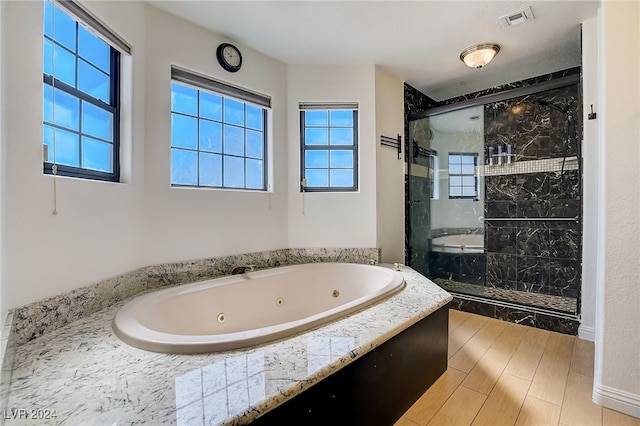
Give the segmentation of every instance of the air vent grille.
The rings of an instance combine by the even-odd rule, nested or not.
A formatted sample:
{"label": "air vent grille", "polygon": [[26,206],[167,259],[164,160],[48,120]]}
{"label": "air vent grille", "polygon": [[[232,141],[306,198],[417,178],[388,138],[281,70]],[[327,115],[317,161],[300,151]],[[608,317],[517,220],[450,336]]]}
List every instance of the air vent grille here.
{"label": "air vent grille", "polygon": [[530,6],[518,11],[510,13],[499,18],[502,25],[506,28],[513,26],[522,24],[530,20],[536,19],[535,18],[532,11],[531,6]]}

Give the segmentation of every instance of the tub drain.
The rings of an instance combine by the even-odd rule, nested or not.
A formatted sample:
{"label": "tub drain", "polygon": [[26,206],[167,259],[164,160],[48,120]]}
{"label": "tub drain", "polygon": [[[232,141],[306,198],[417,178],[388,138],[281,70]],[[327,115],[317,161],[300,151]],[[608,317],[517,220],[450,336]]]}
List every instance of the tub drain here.
{"label": "tub drain", "polygon": [[284,303],[284,299],[282,297],[278,297],[276,300],[276,305],[278,306],[282,306]]}
{"label": "tub drain", "polygon": [[335,299],[336,298],[340,295],[340,292],[337,290],[333,290],[332,295]]}
{"label": "tub drain", "polygon": [[223,313],[219,313],[217,317],[217,322],[221,324],[225,322],[226,320],[226,315]]}

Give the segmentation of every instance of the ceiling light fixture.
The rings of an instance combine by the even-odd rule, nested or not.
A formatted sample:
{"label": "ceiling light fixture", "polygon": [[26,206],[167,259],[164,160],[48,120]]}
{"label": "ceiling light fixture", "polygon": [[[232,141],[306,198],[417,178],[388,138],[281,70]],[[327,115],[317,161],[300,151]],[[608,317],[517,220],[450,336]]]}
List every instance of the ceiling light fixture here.
{"label": "ceiling light fixture", "polygon": [[482,43],[470,46],[463,50],[460,55],[460,60],[464,62],[468,67],[479,69],[483,67],[493,59],[497,55],[500,50],[500,45],[493,43]]}

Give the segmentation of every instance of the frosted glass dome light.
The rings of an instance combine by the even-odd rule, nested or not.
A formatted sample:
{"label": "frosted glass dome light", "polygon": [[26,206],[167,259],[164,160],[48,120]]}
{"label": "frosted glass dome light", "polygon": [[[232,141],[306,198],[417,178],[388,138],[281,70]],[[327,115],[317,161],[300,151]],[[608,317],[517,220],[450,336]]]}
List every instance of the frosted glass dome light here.
{"label": "frosted glass dome light", "polygon": [[483,67],[493,59],[497,55],[500,50],[500,45],[493,43],[482,43],[480,44],[472,45],[463,50],[460,55],[460,59],[469,67],[479,69]]}

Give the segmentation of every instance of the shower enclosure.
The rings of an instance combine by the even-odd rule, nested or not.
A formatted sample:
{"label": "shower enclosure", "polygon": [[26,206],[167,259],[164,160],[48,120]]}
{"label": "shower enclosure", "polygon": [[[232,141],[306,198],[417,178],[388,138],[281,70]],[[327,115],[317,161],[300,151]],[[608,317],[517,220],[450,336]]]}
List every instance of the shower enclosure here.
{"label": "shower enclosure", "polygon": [[581,276],[581,203],[580,144],[581,136],[579,82],[574,77],[541,86],[546,90],[525,88],[508,95],[488,97],[482,101],[470,101],[433,108],[410,116],[407,145],[407,213],[407,263],[458,298],[486,302],[499,306],[517,307],[564,318],[578,318]]}

